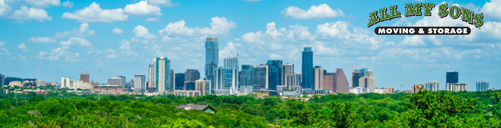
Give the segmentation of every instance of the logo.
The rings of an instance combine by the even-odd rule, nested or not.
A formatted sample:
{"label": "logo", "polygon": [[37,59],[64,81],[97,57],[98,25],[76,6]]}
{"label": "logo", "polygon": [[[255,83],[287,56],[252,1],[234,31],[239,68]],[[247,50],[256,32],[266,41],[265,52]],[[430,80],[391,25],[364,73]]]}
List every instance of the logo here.
{"label": "logo", "polygon": [[[469,27],[441,26],[435,26],[433,27],[376,27],[374,32],[379,35],[467,35],[471,33],[471,29]],[[453,19],[457,19],[461,18],[461,20],[475,26],[475,27],[480,29],[483,24],[483,13],[476,14],[472,11],[466,8],[454,5],[450,7],[447,3],[445,3],[438,6],[439,11],[438,16],[442,19],[449,16]],[[398,10],[398,5],[394,5],[389,7],[389,15],[388,12],[388,8],[383,8],[379,9],[379,16],[377,11],[371,12],[369,15],[369,19],[368,28],[378,23],[385,21],[391,20],[395,18],[401,18],[401,14]],[[405,4],[406,11],[405,14],[406,17],[417,16],[432,16],[431,10],[435,7],[434,3],[417,3],[413,4]]]}

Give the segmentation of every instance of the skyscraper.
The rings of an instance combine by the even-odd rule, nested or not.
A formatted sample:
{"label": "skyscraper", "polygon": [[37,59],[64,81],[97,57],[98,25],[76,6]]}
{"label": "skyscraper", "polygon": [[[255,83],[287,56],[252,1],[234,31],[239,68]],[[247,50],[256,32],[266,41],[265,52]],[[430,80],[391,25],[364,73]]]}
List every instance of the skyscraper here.
{"label": "skyscraper", "polygon": [[283,64],[282,67],[282,85],[287,85],[287,77],[285,76],[289,75],[294,74],[294,65],[292,64],[290,64],[286,63],[288,64]]}
{"label": "skyscraper", "polygon": [[338,68],[335,73],[335,77],[334,92],[338,93],[342,93],[346,94],[349,93],[349,84],[343,70],[340,68]]}
{"label": "skyscraper", "polygon": [[315,66],[314,69],[314,88],[312,89],[316,90],[320,90],[324,89],[323,85],[324,69],[323,67],[319,66]]}
{"label": "skyscraper", "polygon": [[131,86],[130,88],[129,84],[126,83],[126,77],[124,76],[115,76],[123,79],[122,80],[123,85],[121,85],[123,91],[124,90],[125,91],[131,89]]}
{"label": "skyscraper", "polygon": [[187,69],[185,72],[185,81],[195,82],[195,81],[200,79],[200,74],[198,70],[196,69]]}
{"label": "skyscraper", "polygon": [[266,64],[267,66],[268,64],[269,71],[268,69],[269,75],[268,82],[269,82],[268,86],[268,90],[276,90],[276,87],[280,85],[282,85],[282,79],[281,81],[282,75],[281,76],[282,70],[282,61],[280,60],[268,60]]}
{"label": "skyscraper", "polygon": [[268,89],[268,83],[269,79],[268,79],[269,74],[267,73],[269,73],[268,69],[269,71],[268,65],[264,65],[263,64],[259,65],[256,65],[255,72],[254,80],[255,86],[254,88],[257,89]]}
{"label": "skyscraper", "polygon": [[[239,92],[241,93],[246,93],[253,90],[254,84],[254,66],[252,65],[242,65],[242,68],[239,75],[239,84],[240,90],[244,89],[243,90],[243,92],[242,91]],[[246,90],[249,89],[251,90]]]}
{"label": "skyscraper", "polygon": [[446,84],[449,83],[456,83],[460,82],[457,80],[459,79],[458,76],[458,72],[456,71],[448,71],[446,74]]}
{"label": "skyscraper", "polygon": [[122,89],[123,89],[125,85],[125,81],[123,77],[116,76],[112,78],[107,79],[109,80],[106,82],[110,85],[118,85],[122,87]]}
{"label": "skyscraper", "polygon": [[304,49],[302,53],[302,88],[305,89],[313,89],[314,81],[313,61],[313,52],[311,49],[311,47],[304,47]]}
{"label": "skyscraper", "polygon": [[375,80],[372,76],[373,74],[371,70],[365,70],[364,75],[364,76],[359,79],[359,87],[366,88],[370,91],[368,92],[375,92]]}
{"label": "skyscraper", "polygon": [[175,84],[175,90],[182,90],[184,89],[185,75],[184,73],[175,73],[175,82],[174,80]]}
{"label": "skyscraper", "polygon": [[225,69],[229,69],[236,70],[236,72],[232,75],[234,75],[233,77],[235,78],[235,82],[236,82],[235,88],[231,88],[235,90],[232,91],[237,91],[239,88],[239,71],[238,73],[239,68],[239,64],[238,59],[239,59],[238,52],[236,57],[228,57],[224,58],[224,67]]}
{"label": "skyscraper", "polygon": [[[215,68],[219,67],[218,66],[219,56],[218,58],[219,53],[218,46],[218,42],[216,37],[207,37],[205,44],[206,52],[206,57],[205,74],[206,80],[210,80],[211,82],[212,83],[216,83],[214,82],[214,78],[215,72],[214,74]],[[214,85],[212,85],[212,88],[214,88]]]}
{"label": "skyscraper", "polygon": [[361,72],[358,71],[360,70],[356,70],[353,72],[352,81],[352,88],[360,87],[359,86],[359,80],[362,76],[363,73]]}
{"label": "skyscraper", "polygon": [[427,82],[425,88],[426,90],[431,91],[438,91],[439,89],[439,82],[437,81],[430,81],[432,82]]}
{"label": "skyscraper", "polygon": [[144,74],[136,74],[134,77],[134,91],[137,92],[144,92],[146,89],[146,79]]}
{"label": "skyscraper", "polygon": [[80,80],[84,82],[85,83],[89,83],[90,82],[89,78],[89,74],[87,72],[87,70],[85,74],[80,74]]}
{"label": "skyscraper", "polygon": [[170,75],[169,80],[169,85],[170,87],[169,88],[171,89],[167,90],[172,92],[175,91],[175,82],[176,78],[175,71],[174,69],[170,69],[169,72],[169,77]]}
{"label": "skyscraper", "polygon": [[150,92],[154,91],[155,89],[156,91],[155,86],[154,84],[153,84],[155,80],[155,76],[154,78],[155,72],[153,70],[153,66],[151,63],[148,67],[148,73],[149,79],[147,83],[147,90]]}
{"label": "skyscraper", "polygon": [[[323,89],[331,90],[331,92],[335,92],[335,85],[336,81],[335,80],[336,74],[334,73],[325,73],[324,72],[322,81]],[[318,78],[315,78],[315,82],[317,79]],[[316,75],[316,71],[315,69],[315,73]]]}
{"label": "skyscraper", "polygon": [[476,91],[487,91],[489,87],[489,82],[485,81],[479,81],[477,82],[476,83]]}
{"label": "skyscraper", "polygon": [[295,90],[300,88],[297,88],[301,86],[301,73],[296,73],[294,74],[290,74],[286,75],[286,80],[285,87],[286,85],[288,89],[293,89]]}
{"label": "skyscraper", "polygon": [[237,69],[228,69],[220,67],[215,69],[215,82],[214,89],[216,90],[215,93],[217,95],[230,95],[239,93],[234,91],[239,91],[235,89],[237,85],[235,75],[237,71]]}
{"label": "skyscraper", "polygon": [[205,89],[206,89],[205,86],[205,81],[203,80],[196,80],[195,83],[195,90],[200,92],[201,97],[202,96],[206,95],[205,92],[206,92]]}
{"label": "skyscraper", "polygon": [[3,85],[7,85],[5,82],[5,75],[1,74],[0,75],[0,84]]}
{"label": "skyscraper", "polygon": [[153,59],[152,69],[153,73],[153,82],[151,82],[154,87],[156,92],[163,92],[169,90],[170,90],[169,85],[169,79],[170,61],[165,57],[158,57]]}

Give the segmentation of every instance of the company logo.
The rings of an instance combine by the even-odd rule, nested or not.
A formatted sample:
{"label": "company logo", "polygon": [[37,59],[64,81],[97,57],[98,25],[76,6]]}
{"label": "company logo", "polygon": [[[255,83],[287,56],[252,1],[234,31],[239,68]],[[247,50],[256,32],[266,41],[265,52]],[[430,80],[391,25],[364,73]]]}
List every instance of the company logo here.
{"label": "company logo", "polygon": [[[434,27],[376,27],[374,32],[379,35],[466,35],[470,34],[471,30],[469,27],[440,26]],[[450,7],[447,3],[445,3],[438,6],[439,11],[438,16],[443,19],[449,15],[452,19],[457,19],[461,18],[461,20],[475,26],[475,27],[480,29],[483,24],[483,13],[476,14],[472,11],[466,8],[454,5]],[[389,7],[389,15],[388,13],[388,8],[383,8],[379,9],[380,16],[377,11],[371,12],[369,18],[368,28],[378,23],[396,18],[401,18],[401,14],[398,10],[398,5],[394,5]],[[405,15],[406,17],[415,16],[432,16],[431,10],[436,6],[432,3],[417,3],[413,4],[405,4],[406,11]]]}

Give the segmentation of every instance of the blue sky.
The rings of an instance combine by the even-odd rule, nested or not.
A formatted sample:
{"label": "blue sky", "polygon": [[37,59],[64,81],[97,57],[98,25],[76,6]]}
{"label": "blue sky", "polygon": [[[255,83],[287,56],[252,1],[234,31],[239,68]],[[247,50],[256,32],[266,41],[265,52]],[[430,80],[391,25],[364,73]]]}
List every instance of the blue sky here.
{"label": "blue sky", "polygon": [[[314,53],[314,65],[322,66],[329,72],[334,72],[336,68],[343,68],[351,84],[349,65],[354,64],[373,70],[376,81],[376,87],[392,87],[399,89],[396,84],[405,84],[404,89],[409,89],[412,84],[421,84],[435,80],[440,82],[440,89],[445,89],[445,72],[451,70],[459,71],[459,82],[469,84],[469,91],[475,91],[475,81],[489,81],[490,87],[500,88],[501,80],[498,75],[501,70],[501,5],[501,0],[483,1],[423,1],[428,3],[456,5],[467,8],[475,12],[484,14],[484,26],[479,29],[460,20],[454,20],[448,17],[442,19],[437,16],[438,9],[432,10],[432,16],[404,17],[382,22],[368,28],[367,25],[370,12],[397,4],[400,12],[404,15],[406,3],[424,2],[407,0],[393,1],[352,1],[312,0],[308,1],[284,0],[243,1],[235,0],[207,1],[155,0],[146,1],[132,0],[100,0],[92,1],[78,0],[0,0],[0,66],[0,73],[10,76],[41,79],[47,81],[59,81],[61,77],[70,77],[79,79],[79,74],[88,71],[92,80],[105,83],[106,79],[118,75],[126,76],[128,80],[135,74],[147,74],[147,67],[154,57],[164,56],[171,59],[171,68],[183,73],[186,69],[198,69],[204,78],[204,41],[206,36],[214,36],[219,38],[220,66],[224,57],[240,54],[240,64],[262,64],[271,59],[278,59],[295,64],[295,71],[300,73],[302,46],[312,46]],[[465,36],[377,36],[373,31],[376,26],[467,26],[472,28],[472,34]]]}

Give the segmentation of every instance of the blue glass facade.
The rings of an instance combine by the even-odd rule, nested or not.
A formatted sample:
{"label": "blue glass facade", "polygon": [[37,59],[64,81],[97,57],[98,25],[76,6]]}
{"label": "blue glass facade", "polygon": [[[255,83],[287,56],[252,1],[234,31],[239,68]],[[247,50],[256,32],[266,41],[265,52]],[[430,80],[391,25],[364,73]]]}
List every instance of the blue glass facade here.
{"label": "blue glass facade", "polygon": [[239,86],[241,87],[250,86],[254,86],[253,75],[254,77],[254,66],[252,65],[242,65],[242,69],[240,73]]}
{"label": "blue glass facade", "polygon": [[314,78],[313,59],[313,52],[311,49],[311,47],[304,47],[304,49],[302,53],[302,88],[307,89],[305,88],[312,89],[313,89],[314,82]]}
{"label": "blue glass facade", "polygon": [[446,74],[446,84],[449,83],[458,83],[458,72],[456,71],[448,71]]}
{"label": "blue glass facade", "polygon": [[268,82],[268,89],[271,90],[276,90],[276,87],[279,85],[283,85],[281,84],[282,80],[282,63],[284,63],[280,60],[268,60],[266,64],[269,68],[268,73],[269,71]]}
{"label": "blue glass facade", "polygon": [[[214,70],[215,68],[216,70],[219,59],[219,48],[218,44],[217,39],[216,37],[207,37],[207,39],[205,42],[205,76],[206,80],[210,80],[212,82],[210,83],[215,83],[214,80],[214,74],[215,76]],[[210,88],[214,88],[214,85],[210,85],[213,86]]]}
{"label": "blue glass facade", "polygon": [[184,87],[185,75],[184,73],[175,73],[175,90],[183,90]]}

